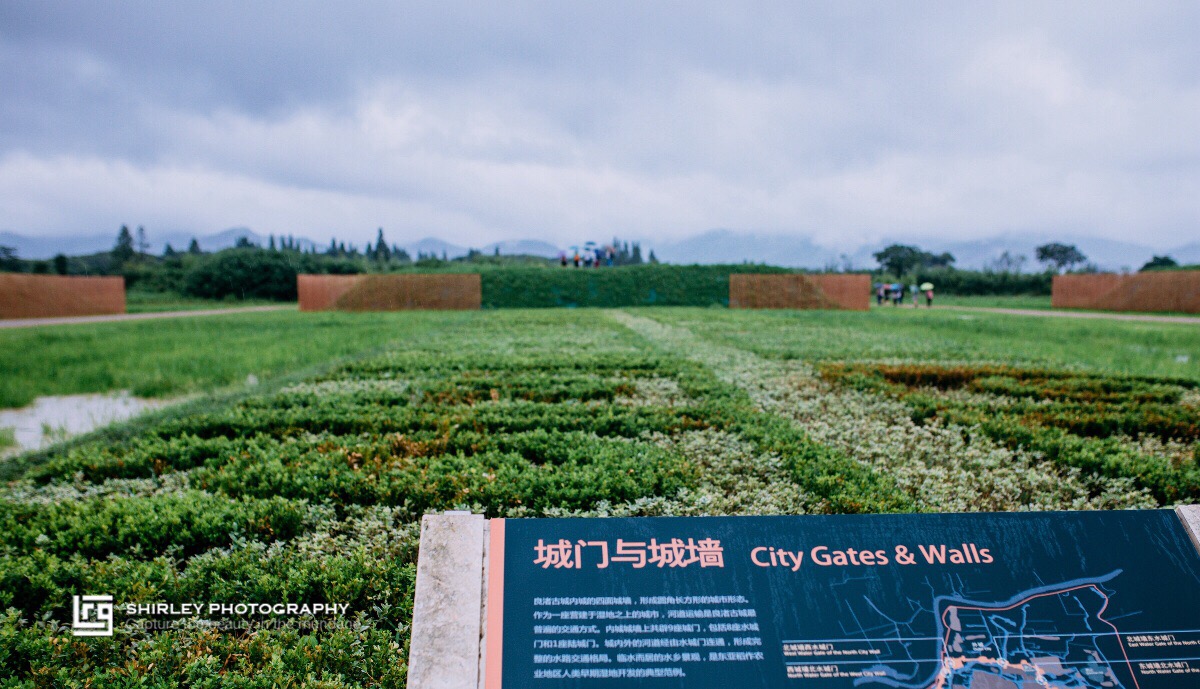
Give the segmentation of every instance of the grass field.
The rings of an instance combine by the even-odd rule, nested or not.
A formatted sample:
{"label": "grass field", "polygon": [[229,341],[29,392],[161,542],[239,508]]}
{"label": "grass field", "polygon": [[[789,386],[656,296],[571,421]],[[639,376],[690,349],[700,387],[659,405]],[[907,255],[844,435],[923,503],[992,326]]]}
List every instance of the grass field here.
{"label": "grass field", "polygon": [[[939,306],[963,306],[993,308],[1031,309],[1044,310],[1051,310],[1051,299],[1050,295],[982,296],[960,296],[944,294],[937,294],[935,300],[935,308]],[[920,308],[924,308],[924,303],[922,299]],[[911,307],[911,297],[907,303]]]}
{"label": "grass field", "polygon": [[223,308],[234,308],[252,306],[279,305],[280,302],[265,300],[212,300],[186,297],[172,293],[129,290],[126,295],[127,313],[145,313]]}
{"label": "grass field", "polygon": [[[248,375],[307,374],[225,402],[215,399],[134,427],[122,438],[91,439],[23,462],[21,476],[0,489],[0,619],[0,686],[404,687],[420,516],[432,510],[467,509],[493,516],[666,515],[1147,508],[1200,499],[1200,335],[1190,326],[995,316],[970,318],[952,311],[774,312],[648,308],[627,310],[511,310],[473,313],[329,314],[271,313],[158,324],[158,330],[111,324],[79,332],[47,329],[49,346],[35,353],[32,340],[8,340],[25,359],[13,371],[24,394],[104,383],[130,367],[154,361],[174,391],[223,385]],[[152,634],[123,619],[112,638],[74,639],[68,632],[72,594],[110,592],[118,602],[339,602],[351,606],[344,624],[307,632],[298,622],[221,633],[197,619]]]}
{"label": "grass field", "polygon": [[[421,315],[270,312],[162,320],[14,329],[0,331],[0,349],[6,353],[0,360],[0,408],[24,406],[39,395],[90,393],[126,389],[142,397],[169,397],[243,383],[251,373],[261,380],[387,344],[421,321]],[[438,322],[452,322],[456,316],[443,315]]]}

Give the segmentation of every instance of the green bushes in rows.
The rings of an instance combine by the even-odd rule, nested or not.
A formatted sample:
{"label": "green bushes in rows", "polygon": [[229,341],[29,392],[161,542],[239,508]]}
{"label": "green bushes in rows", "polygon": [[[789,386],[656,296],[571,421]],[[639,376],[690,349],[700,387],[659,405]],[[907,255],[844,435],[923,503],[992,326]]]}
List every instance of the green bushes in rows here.
{"label": "green bushes in rows", "polygon": [[99,483],[111,479],[148,478],[170,472],[191,469],[219,456],[238,451],[255,441],[250,438],[232,438],[221,436],[201,438],[191,434],[183,433],[178,435],[168,436],[149,435],[137,437],[120,446],[89,445],[74,449],[30,470],[25,477],[39,483],[76,478],[92,483]]}
{"label": "green bushes in rows", "polygon": [[0,673],[12,678],[0,681],[3,689],[41,689],[45,687],[188,687],[194,689],[274,689],[300,686],[318,689],[368,686],[383,689],[403,689],[406,680],[407,668],[403,645],[395,633],[355,622],[316,634],[294,627],[256,630],[251,634],[234,634],[193,626],[185,630],[163,632],[133,641],[121,630],[112,638],[73,639],[67,630],[43,625],[30,629],[12,614],[0,618],[0,636],[14,638],[13,644],[0,644]]}
{"label": "green bushes in rows", "polygon": [[610,401],[619,396],[632,394],[634,389],[631,383],[608,380],[588,375],[539,374],[535,375],[468,374],[442,379],[424,386],[424,399],[427,403],[442,404],[472,404],[486,400],[521,400],[546,403],[556,403],[570,400],[583,401]]}
{"label": "green bushes in rows", "polygon": [[914,409],[914,420],[925,420],[945,409],[962,407],[959,403],[919,392],[921,387],[957,389],[1016,398],[1000,410],[977,410],[984,416],[998,413],[1019,418],[1027,425],[1057,427],[1085,437],[1104,437],[1121,434],[1137,437],[1144,435],[1188,441],[1200,440],[1200,413],[1195,409],[1178,403],[1185,389],[1193,386],[1190,381],[1169,381],[1165,379],[1124,377],[1082,373],[1019,369],[1003,366],[962,366],[859,364],[828,363],[820,366],[825,379],[855,388],[887,393],[906,399]]}
{"label": "green bushes in rows", "polygon": [[539,372],[548,375],[567,375],[576,374],[641,376],[676,370],[680,364],[671,360],[639,353],[598,353],[571,350],[564,344],[565,351],[531,354],[511,351],[500,355],[486,355],[457,352],[440,352],[434,357],[429,351],[396,351],[348,363],[317,379],[321,381],[367,378],[389,378],[440,375],[455,375],[465,373],[500,372],[510,375]]}
{"label": "green bushes in rows", "polygon": [[[1178,403],[1185,389],[1195,387],[1193,382],[1159,378],[1129,377],[988,365],[978,366],[897,365],[828,363],[820,366],[823,377],[841,385],[893,395],[909,405],[914,422],[926,423],[934,419],[979,429],[997,442],[1012,448],[1023,448],[1043,455],[1047,460],[1103,476],[1131,478],[1165,504],[1200,498],[1200,471],[1195,460],[1179,464],[1129,448],[1112,436],[1151,437],[1195,443],[1200,440],[1200,410]],[[1010,398],[1004,405],[995,405],[977,401],[963,401],[925,392],[931,388],[946,390],[960,389]]]}
{"label": "green bushes in rows", "polygon": [[589,432],[602,436],[636,437],[643,432],[670,433],[691,428],[702,428],[707,426],[686,408],[630,407],[613,405],[549,404],[520,401],[449,407],[430,405],[403,407],[346,406],[341,408],[234,410],[200,415],[166,423],[153,430],[154,435],[169,437],[186,433],[202,438],[231,437],[265,434],[280,437],[292,437],[307,433],[327,433],[337,435],[409,433],[426,431],[445,432],[457,427],[484,432],[513,432],[541,428]]}
{"label": "green bushes in rows", "polygon": [[239,541],[231,546],[211,549],[185,560],[172,554],[142,560],[119,554],[103,559],[89,559],[79,554],[57,553],[38,548],[22,553],[0,553],[0,609],[15,607],[34,620],[47,615],[59,620],[70,620],[70,599],[81,591],[104,591],[120,602],[336,602],[350,604],[350,612],[368,611],[377,604],[386,607],[387,614],[374,613],[377,621],[394,628],[403,624],[404,603],[411,593],[416,556],[416,525],[398,527],[393,521],[400,515],[384,508],[359,509],[346,508],[343,522],[325,522],[321,531],[308,533],[298,542]]}
{"label": "green bushes in rows", "polygon": [[[207,552],[183,563],[164,557],[145,562],[118,558],[90,562],[78,556],[61,557],[38,550],[22,556],[0,555],[0,609],[12,609],[0,622],[0,677],[26,677],[32,668],[54,668],[59,679],[103,677],[115,682],[129,668],[155,673],[173,686],[181,678],[206,678],[206,683],[189,686],[282,686],[299,671],[310,677],[335,677],[371,685],[391,676],[393,683],[381,686],[402,686],[405,647],[415,581],[415,538],[379,537],[369,533],[336,534],[300,547],[251,543],[229,550]],[[60,626],[70,620],[70,599],[80,591],[105,591],[119,603],[158,602],[248,602],[343,603],[349,606],[344,629],[323,629],[318,635],[292,628],[257,630],[246,636],[185,624],[181,630],[147,634],[135,625],[119,625],[112,639],[74,639]],[[53,621],[32,626],[28,621],[49,616]],[[276,683],[256,684],[259,672]]]}
{"label": "green bushes in rows", "polygon": [[888,390],[887,384],[897,384],[906,388],[931,387],[943,390],[962,389],[1024,398],[1069,400],[1083,402],[1177,402],[1183,390],[1197,387],[1196,381],[1172,378],[1117,376],[1081,372],[1020,368],[1004,365],[889,364],[826,362],[819,365],[822,376],[829,380],[864,389]]}
{"label": "green bushes in rows", "polygon": [[777,273],[794,272],[783,268],[750,264],[744,265],[638,265],[596,269],[526,268],[511,268],[481,272],[483,308],[608,307],[651,306],[701,306],[728,305],[729,291],[729,274],[734,273]]}
{"label": "green bushes in rows", "polygon": [[808,492],[824,501],[826,511],[842,513],[868,513],[908,511],[912,509],[912,500],[899,489],[894,480],[832,449],[815,442],[791,421],[758,409],[745,391],[738,387],[718,380],[712,372],[691,362],[679,366],[679,386],[690,396],[703,400],[690,412],[710,426],[733,432],[752,443],[762,452],[779,455],[787,462],[796,482]]}
{"label": "green bushes in rows", "polygon": [[592,440],[566,448],[566,441],[547,435],[536,437],[508,436],[494,443],[512,450],[483,449],[471,454],[441,454],[427,455],[381,454],[369,455],[350,449],[305,452],[286,461],[274,456],[240,456],[218,467],[203,467],[190,476],[195,486],[233,496],[279,496],[340,504],[384,504],[398,507],[412,520],[427,512],[477,504],[494,517],[514,508],[543,509],[553,507],[588,509],[601,501],[624,502],[651,495],[669,495],[696,482],[694,468],[660,449],[642,443]]}
{"label": "green bushes in rows", "polygon": [[[1011,448],[1023,448],[1042,454],[1047,460],[1081,469],[1086,472],[1105,476],[1134,478],[1140,486],[1146,487],[1162,504],[1170,505],[1182,502],[1194,502],[1200,498],[1200,464],[1194,454],[1190,462],[1176,464],[1159,457],[1144,454],[1124,446],[1115,439],[1103,437],[1086,438],[1074,435],[1062,429],[1030,426],[1011,416],[997,415],[987,420],[979,419],[979,428],[991,438]],[[955,415],[949,415],[948,420],[958,420]]]}
{"label": "green bushes in rows", "polygon": [[21,552],[37,549],[60,554],[76,554],[90,558],[103,558],[111,554],[159,555],[169,548],[183,554],[194,554],[209,548],[227,545],[235,535],[268,540],[292,538],[305,527],[311,509],[304,503],[278,498],[231,501],[222,497],[189,491],[183,493],[156,496],[105,498],[42,504],[27,504],[0,500],[0,546]]}

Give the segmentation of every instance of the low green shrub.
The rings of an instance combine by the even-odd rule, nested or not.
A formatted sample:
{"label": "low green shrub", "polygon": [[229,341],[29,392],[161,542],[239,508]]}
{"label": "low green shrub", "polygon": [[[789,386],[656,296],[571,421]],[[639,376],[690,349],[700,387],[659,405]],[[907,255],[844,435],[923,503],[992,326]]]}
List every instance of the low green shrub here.
{"label": "low green shrub", "polygon": [[170,550],[185,555],[193,555],[210,548],[226,545],[238,536],[265,540],[290,539],[312,524],[307,503],[275,497],[234,501],[195,491],[185,493],[139,497],[113,497],[39,504],[0,500],[0,547],[13,551],[26,552],[37,549],[60,554],[75,554],[91,558],[104,558],[111,554],[132,554],[136,556],[153,556]]}

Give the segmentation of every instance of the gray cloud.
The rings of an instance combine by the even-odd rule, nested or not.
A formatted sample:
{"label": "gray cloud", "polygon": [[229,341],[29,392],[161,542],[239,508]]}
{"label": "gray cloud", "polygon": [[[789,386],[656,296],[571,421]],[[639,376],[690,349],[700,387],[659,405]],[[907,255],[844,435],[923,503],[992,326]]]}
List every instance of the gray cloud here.
{"label": "gray cloud", "polygon": [[0,8],[0,228],[43,235],[105,231],[124,222],[207,233],[239,224],[267,231],[364,240],[381,224],[398,240],[433,234],[474,246],[504,238],[537,237],[563,243],[615,233],[667,241],[719,227],[798,235],[848,249],[884,237],[974,238],[1015,231],[1081,234],[1170,246],[1192,239],[1200,222],[1200,47],[1191,35],[1200,18],[1194,3],[961,3],[913,8],[887,4],[489,3],[404,7],[391,3],[90,3],[82,5],[18,2]]}

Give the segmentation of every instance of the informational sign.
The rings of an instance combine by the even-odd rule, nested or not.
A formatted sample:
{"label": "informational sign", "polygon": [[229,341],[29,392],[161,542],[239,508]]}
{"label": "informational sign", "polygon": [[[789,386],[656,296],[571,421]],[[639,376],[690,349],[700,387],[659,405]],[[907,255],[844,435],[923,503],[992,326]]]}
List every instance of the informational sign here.
{"label": "informational sign", "polygon": [[490,520],[484,689],[539,687],[769,688],[824,689],[837,687],[925,689],[1175,689],[1200,686],[1200,555],[1174,511],[1148,511],[997,514]]}

